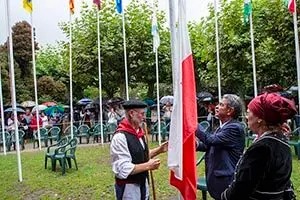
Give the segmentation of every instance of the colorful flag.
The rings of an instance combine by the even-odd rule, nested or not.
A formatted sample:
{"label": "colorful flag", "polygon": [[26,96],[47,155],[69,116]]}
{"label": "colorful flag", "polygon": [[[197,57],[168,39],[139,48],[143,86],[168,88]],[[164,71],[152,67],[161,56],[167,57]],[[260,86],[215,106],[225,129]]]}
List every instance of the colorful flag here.
{"label": "colorful flag", "polygon": [[286,7],[288,8],[289,12],[293,13],[295,10],[295,0],[285,0],[284,2]]}
{"label": "colorful flag", "polygon": [[74,5],[74,0],[69,0],[69,5],[70,11],[73,15],[74,13],[75,8]]}
{"label": "colorful flag", "polygon": [[252,11],[252,5],[251,0],[244,0],[244,23],[246,24],[250,23],[249,22],[250,15]]}
{"label": "colorful flag", "polygon": [[153,52],[156,52],[160,44],[160,40],[158,28],[156,13],[155,8],[154,9],[152,20],[152,24],[151,33],[153,37]]}
{"label": "colorful flag", "polygon": [[118,13],[122,13],[122,0],[115,0],[116,2],[116,8]]}
{"label": "colorful flag", "polygon": [[23,0],[23,8],[27,11],[31,13],[32,11],[32,1],[30,0]]}
{"label": "colorful flag", "polygon": [[99,11],[101,8],[101,1],[99,0],[93,0],[93,2],[97,7]]}
{"label": "colorful flag", "polygon": [[197,125],[197,117],[196,92],[193,61],[191,48],[186,19],[185,0],[179,0],[178,9],[179,18],[178,23],[178,33],[177,38],[178,56],[179,60],[175,61],[175,65],[173,67],[174,75],[173,79],[175,79],[174,83],[174,97],[173,110],[171,118],[171,122],[168,155],[168,166],[171,170],[170,184],[178,188],[184,200],[192,200],[196,199],[196,194],[197,190],[196,185],[196,172],[195,149],[195,133]]}

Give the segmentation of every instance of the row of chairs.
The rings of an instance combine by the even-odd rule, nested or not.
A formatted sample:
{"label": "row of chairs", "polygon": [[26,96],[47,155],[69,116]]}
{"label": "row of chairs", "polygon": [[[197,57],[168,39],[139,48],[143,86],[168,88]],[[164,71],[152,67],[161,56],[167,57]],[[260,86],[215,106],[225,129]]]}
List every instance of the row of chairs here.
{"label": "row of chairs", "polygon": [[56,161],[58,160],[60,164],[62,171],[62,175],[64,175],[66,171],[66,166],[68,165],[70,169],[71,167],[71,160],[73,160],[77,171],[79,169],[78,168],[75,154],[78,142],[77,138],[70,139],[66,136],[60,139],[57,143],[49,146],[45,154],[45,169],[47,169],[47,162],[49,158],[51,161],[51,167],[52,171],[56,171]]}
{"label": "row of chairs", "polygon": [[[90,128],[89,126],[84,124],[85,125],[80,125],[79,127],[73,126],[73,137],[79,138],[79,142],[81,145],[82,141],[82,137],[86,138],[86,142],[89,143],[90,137],[93,137],[93,142],[99,142],[99,138],[101,135],[101,124],[97,124],[94,126]],[[69,126],[65,129],[63,133],[61,133],[61,129],[58,127],[54,126],[48,130],[45,128],[41,128],[40,131],[40,136],[41,142],[44,142],[46,147],[48,146],[48,142],[49,140],[52,146],[52,141],[57,141],[59,140],[61,136],[67,136],[71,139],[71,126]],[[110,141],[112,135],[117,127],[115,124],[106,124],[108,125],[102,124],[103,129],[103,133],[105,143],[107,141],[106,140]],[[34,133],[34,149],[36,142],[38,147],[38,133],[36,130]]]}
{"label": "row of chairs", "polygon": [[[4,147],[3,146],[5,140],[5,144],[7,151],[11,151],[11,150],[12,145],[15,151],[16,149],[16,138],[15,133],[16,132],[12,131],[11,132],[5,131],[4,136],[5,134],[5,138],[3,138],[2,131],[0,130],[1,133],[0,138],[0,146]],[[25,149],[24,140],[25,132],[22,130],[20,130],[18,131],[19,135],[19,141],[18,141],[21,146],[22,149]]]}

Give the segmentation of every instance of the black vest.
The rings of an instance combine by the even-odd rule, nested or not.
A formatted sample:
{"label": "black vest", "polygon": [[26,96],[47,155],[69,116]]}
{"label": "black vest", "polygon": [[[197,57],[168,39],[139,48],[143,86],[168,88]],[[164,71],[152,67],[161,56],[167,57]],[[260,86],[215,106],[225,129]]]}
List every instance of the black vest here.
{"label": "black vest", "polygon": [[[135,135],[122,131],[123,132],[126,138],[129,151],[132,158],[132,163],[135,164],[139,164],[147,162],[149,159],[149,154],[148,147],[145,141],[145,137],[142,137],[145,146],[145,150],[139,140]],[[116,181],[117,185],[119,183],[123,184],[130,183],[144,184],[146,180],[147,177],[148,179],[148,171],[147,171],[136,174],[127,176],[127,179],[120,179],[116,177]]]}

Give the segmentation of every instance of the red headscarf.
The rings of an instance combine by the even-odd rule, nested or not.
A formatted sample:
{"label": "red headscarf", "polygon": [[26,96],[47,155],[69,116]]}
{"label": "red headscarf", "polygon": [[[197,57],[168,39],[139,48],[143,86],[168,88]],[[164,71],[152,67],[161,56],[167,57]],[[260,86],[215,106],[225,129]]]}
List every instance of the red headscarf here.
{"label": "red headscarf", "polygon": [[135,137],[140,138],[144,136],[144,132],[142,128],[139,128],[138,133],[135,129],[129,122],[125,117],[120,123],[116,131],[116,132],[123,131],[124,131],[131,134],[137,136]]}
{"label": "red headscarf", "polygon": [[294,102],[290,100],[280,96],[279,94],[273,93],[265,93],[261,95],[260,95],[255,98],[249,103],[248,108],[253,114],[261,119],[265,120],[268,124],[273,125],[282,124],[288,119],[292,118],[297,112]]}

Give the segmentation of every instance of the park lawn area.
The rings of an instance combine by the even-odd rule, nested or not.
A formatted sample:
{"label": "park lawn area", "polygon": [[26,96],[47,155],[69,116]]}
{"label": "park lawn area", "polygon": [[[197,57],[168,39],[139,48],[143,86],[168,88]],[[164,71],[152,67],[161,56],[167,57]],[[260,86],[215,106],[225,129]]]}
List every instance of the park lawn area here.
{"label": "park lawn area", "polygon": [[[61,175],[61,170],[58,164],[56,173],[51,171],[50,160],[48,160],[48,168],[44,170],[44,151],[22,152],[21,155],[22,159],[23,179],[22,183],[18,182],[18,175],[16,154],[9,154],[6,156],[0,156],[0,178],[1,182],[0,189],[1,199],[89,199],[102,199],[106,200],[114,199],[114,177],[111,169],[109,151],[109,144],[102,145],[79,146],[76,153],[78,166],[77,172],[72,164],[72,169],[68,169],[64,176]],[[164,200],[178,199],[177,196],[178,194],[176,189],[169,185],[169,172],[166,165],[167,158],[166,154],[158,156],[162,161],[161,168],[153,172],[155,181],[157,199]],[[293,171],[292,178],[298,198],[300,195],[300,164],[293,152]],[[197,167],[199,176],[203,175],[204,171],[204,163]],[[198,199],[201,199],[201,192],[197,192]],[[152,146],[158,145],[154,143]]]}

